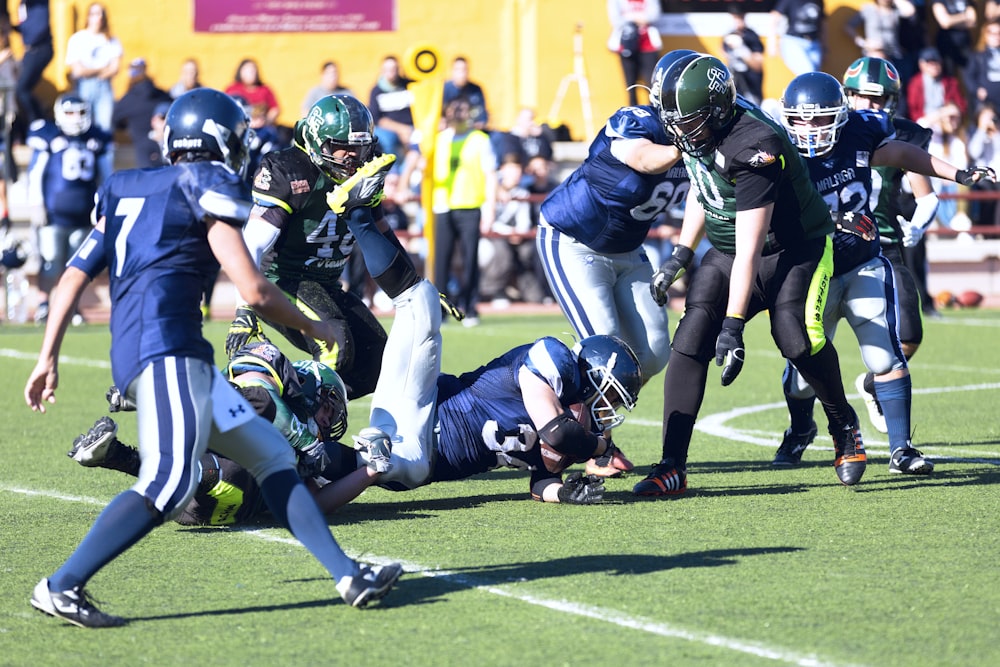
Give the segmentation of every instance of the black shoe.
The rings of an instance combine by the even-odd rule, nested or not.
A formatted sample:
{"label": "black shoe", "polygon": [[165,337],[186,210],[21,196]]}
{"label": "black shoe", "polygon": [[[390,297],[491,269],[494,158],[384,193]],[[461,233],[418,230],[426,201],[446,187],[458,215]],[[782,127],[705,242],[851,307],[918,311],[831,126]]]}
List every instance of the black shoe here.
{"label": "black shoe", "polygon": [[383,566],[361,565],[359,574],[355,576],[344,577],[337,584],[337,589],[346,603],[353,607],[359,608],[364,607],[370,602],[377,600],[385,596],[400,577],[403,571],[402,566],[397,563],[393,563]]}
{"label": "black shoe", "polygon": [[848,425],[839,432],[833,434],[835,450],[835,459],[834,464],[836,472],[842,484],[847,485],[853,485],[860,481],[865,471],[867,458],[860,431],[856,425]]}
{"label": "black shoe", "polygon": [[772,461],[772,465],[779,466],[787,466],[796,465],[800,463],[802,455],[808,446],[815,438],[818,432],[816,423],[812,422],[810,427],[805,433],[797,434],[793,433],[791,428],[786,430],[782,441]]}
{"label": "black shoe", "polygon": [[889,473],[922,475],[931,473],[934,468],[934,464],[923,456],[921,452],[914,448],[910,447],[902,447],[893,452],[890,458],[889,467]]}
{"label": "black shoe", "polygon": [[81,627],[91,628],[116,627],[127,624],[125,619],[107,614],[96,608],[91,599],[80,586],[65,591],[55,592],[49,590],[48,579],[44,578],[36,586],[30,601],[33,606],[40,611]]}
{"label": "black shoe", "polygon": [[657,497],[668,496],[677,496],[683,494],[686,490],[686,470],[678,466],[670,459],[664,459],[659,463],[654,465],[650,473],[633,487],[633,493],[636,495]]}

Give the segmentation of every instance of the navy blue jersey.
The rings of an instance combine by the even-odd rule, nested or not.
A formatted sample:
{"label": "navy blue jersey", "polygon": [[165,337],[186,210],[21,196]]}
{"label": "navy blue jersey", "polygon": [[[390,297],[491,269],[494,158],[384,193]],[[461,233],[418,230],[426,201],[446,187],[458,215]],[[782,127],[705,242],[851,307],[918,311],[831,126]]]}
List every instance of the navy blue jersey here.
{"label": "navy blue jersey", "polygon": [[[885,112],[866,111],[851,111],[837,143],[831,151],[825,155],[806,159],[812,181],[828,206],[831,212],[857,212],[871,216],[870,203],[872,188],[872,169],[870,163],[872,154],[887,141],[895,137],[890,117]],[[858,235],[839,230],[834,236],[834,275],[840,275],[866,262],[879,254],[879,240],[866,241]]]}
{"label": "navy blue jersey", "polygon": [[476,370],[457,376],[442,374],[438,380],[438,422],[440,431],[432,480],[437,481],[461,479],[499,467],[513,467],[532,471],[531,484],[547,477],[558,479],[558,475],[546,471],[539,450],[537,433],[525,406],[518,378],[519,369],[525,367],[552,387],[564,407],[581,402],[581,388],[584,381],[575,356],[565,344],[553,337],[545,337],[513,349]]}
{"label": "navy blue jersey", "polygon": [[682,204],[686,197],[688,188],[687,174],[680,162],[665,174],[642,174],[625,164],[611,153],[613,140],[642,138],[660,144],[669,144],[670,140],[654,108],[647,105],[619,109],[607,122],[590,146],[588,156],[582,165],[550,193],[541,206],[542,215],[549,225],[598,252],[607,254],[629,252],[639,247],[646,238],[652,224],[668,209]]}
{"label": "navy blue jersey", "polygon": [[28,168],[32,179],[37,179],[41,187],[41,194],[49,224],[78,227],[90,225],[96,191],[102,174],[98,173],[99,158],[105,154],[111,141],[111,136],[94,125],[79,136],[68,136],[53,122],[43,122],[33,125],[26,138],[26,142],[34,151]]}
{"label": "navy blue jersey", "polygon": [[106,218],[102,263],[109,268],[111,307],[111,355],[113,379],[117,387],[126,388],[149,362],[168,356],[193,357],[214,365],[213,347],[203,338],[200,305],[204,283],[220,269],[207,240],[207,221],[214,219],[241,228],[249,211],[250,192],[238,175],[219,163],[200,162],[159,168],[116,172],[100,187],[96,215]]}

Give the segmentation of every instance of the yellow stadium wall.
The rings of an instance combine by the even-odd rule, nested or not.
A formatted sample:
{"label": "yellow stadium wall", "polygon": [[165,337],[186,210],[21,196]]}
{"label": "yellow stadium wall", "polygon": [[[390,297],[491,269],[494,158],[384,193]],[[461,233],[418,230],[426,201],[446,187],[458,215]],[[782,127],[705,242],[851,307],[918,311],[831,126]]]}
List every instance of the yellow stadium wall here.
{"label": "yellow stadium wall", "polygon": [[[605,0],[396,0],[398,31],[355,33],[263,33],[221,34],[195,33],[192,0],[106,0],[112,32],[121,40],[126,55],[114,84],[118,97],[126,91],[128,63],[134,57],[146,58],[150,75],[162,89],[174,84],[182,61],[193,56],[200,62],[203,84],[224,89],[233,79],[237,65],[245,56],[257,59],[263,80],[273,88],[282,106],[281,123],[291,125],[298,116],[300,103],[307,90],[318,82],[321,62],[333,59],[340,64],[342,81],[366,103],[383,55],[395,54],[403,58],[412,47],[431,44],[441,55],[440,75],[444,76],[454,55],[465,55],[470,61],[471,77],[484,87],[494,128],[509,128],[519,108],[530,105],[546,121],[563,77],[574,72],[573,42],[576,25],[582,26],[583,58],[590,90],[593,125],[599,128],[605,118],[627,101],[618,57],[605,47],[609,31]],[[66,87],[64,59],[66,42],[73,31],[82,27],[89,2],[51,0],[55,57],[38,92],[48,103]],[[843,33],[843,24],[862,0],[827,3],[829,40],[824,69],[838,77],[859,52]],[[579,86],[570,84],[555,121],[566,122],[575,140],[587,140]],[[765,95],[778,98],[791,76],[779,58],[768,58],[765,73]],[[689,48],[721,55],[720,37],[665,37],[664,49]],[[15,52],[20,48],[19,38],[13,38]],[[714,15],[728,24],[727,14]]]}

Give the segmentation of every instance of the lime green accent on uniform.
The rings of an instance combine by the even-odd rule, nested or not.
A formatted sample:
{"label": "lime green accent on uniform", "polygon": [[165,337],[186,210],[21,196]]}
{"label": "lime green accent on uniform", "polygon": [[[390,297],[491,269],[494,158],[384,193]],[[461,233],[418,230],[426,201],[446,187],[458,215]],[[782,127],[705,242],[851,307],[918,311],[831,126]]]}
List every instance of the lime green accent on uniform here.
{"label": "lime green accent on uniform", "polygon": [[806,299],[804,318],[807,334],[811,349],[810,355],[815,355],[824,347],[826,340],[823,317],[833,273],[833,251],[832,238],[828,236],[825,241],[824,252],[812,277]]}
{"label": "lime green accent on uniform", "polygon": [[[314,339],[320,350],[320,356],[318,360],[333,369],[337,371],[337,361],[339,354],[339,345],[335,344],[332,348],[328,348],[324,341]],[[321,322],[322,318],[304,302],[300,300],[294,295],[284,292],[289,299],[307,318]]]}
{"label": "lime green accent on uniform", "polygon": [[784,155],[779,155],[779,160],[781,165],[781,169],[784,170],[786,167],[786,163]]}
{"label": "lime green accent on uniform", "polygon": [[284,389],[280,376],[276,369],[261,358],[256,356],[249,355],[247,356],[237,357],[230,361],[227,367],[228,371],[228,379],[234,384],[241,387],[252,386],[261,386],[266,388],[271,387],[267,382],[258,378],[252,378],[248,379],[244,378],[240,375],[233,375],[233,367],[236,366],[255,366],[259,367],[261,371],[268,373],[273,379],[277,386],[277,390],[279,396],[283,393]]}
{"label": "lime green accent on uniform", "polygon": [[292,214],[292,209],[290,205],[282,200],[268,195],[263,194],[258,191],[254,191],[253,196],[255,200],[259,200],[270,203],[279,207],[289,214]]}
{"label": "lime green accent on uniform", "polygon": [[227,482],[221,480],[206,494],[216,499],[217,503],[212,513],[210,520],[211,525],[232,525],[235,521],[237,512],[244,503],[244,495],[243,490]]}

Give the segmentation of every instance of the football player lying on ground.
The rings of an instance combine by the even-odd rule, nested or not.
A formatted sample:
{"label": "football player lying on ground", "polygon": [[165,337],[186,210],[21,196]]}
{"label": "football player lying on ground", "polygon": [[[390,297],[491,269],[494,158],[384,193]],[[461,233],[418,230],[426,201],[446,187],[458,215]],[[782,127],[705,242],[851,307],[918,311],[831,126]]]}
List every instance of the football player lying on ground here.
{"label": "football player lying on ground", "polygon": [[[437,288],[418,276],[407,254],[385,237],[377,222],[351,206],[365,206],[363,201],[344,204],[348,225],[357,239],[370,275],[393,302],[395,311],[372,404],[369,425],[354,438],[361,459],[366,465],[342,480],[321,490],[316,499],[327,513],[358,495],[373,482],[394,490],[412,489],[434,481],[456,480],[506,465],[531,471],[531,496],[547,502],[593,503],[603,498],[603,482],[597,476],[572,473],[564,482],[560,475],[568,465],[606,454],[612,445],[600,433],[621,423],[624,418],[616,412],[619,406],[631,410],[643,381],[637,359],[626,344],[613,336],[599,335],[584,338],[572,349],[550,336],[512,350],[476,370],[457,377],[440,374],[442,309]],[[373,186],[358,191],[376,191],[391,161],[382,155],[364,166],[355,178],[372,180]]]}
{"label": "football player lying on ground", "polygon": [[[329,480],[338,478],[356,469],[354,450],[335,444],[347,429],[347,402],[345,386],[337,373],[324,364],[310,360],[291,362],[272,342],[258,341],[238,349],[223,372],[258,414],[274,424],[295,451],[298,472],[313,493]],[[249,471],[234,461],[210,450],[200,459],[200,475],[194,495],[174,521],[186,525],[235,525],[260,515],[267,510],[260,489]],[[87,433],[77,437],[67,455],[84,466],[116,470],[137,477],[140,461],[138,449],[117,439],[118,425],[109,416],[101,416]],[[108,394],[111,412],[135,409],[122,401],[116,387]]]}
{"label": "football player lying on ground", "polygon": [[[630,410],[642,381],[636,361],[628,347],[610,336],[594,336],[584,340],[572,351],[557,339],[547,338],[514,349],[478,370],[458,377],[434,374],[438,385],[444,388],[438,417],[446,436],[437,444],[438,456],[430,478],[422,483],[460,479],[506,465],[531,471],[532,497],[551,502],[590,504],[602,501],[604,488],[598,477],[573,473],[563,482],[559,473],[576,460],[547,445],[538,446],[538,423],[556,428],[563,419],[534,422],[526,409],[527,396],[539,395],[541,401],[559,401],[555,386],[573,410],[559,409],[580,425],[569,430],[590,443],[590,452],[609,456],[608,445],[590,425],[610,428],[623,420],[614,410],[623,405]],[[268,396],[249,399],[259,414],[273,420],[299,454],[300,472],[308,475],[317,501],[327,514],[349,501],[370,485],[380,482],[393,463],[387,443],[364,441],[364,453],[332,442],[346,431],[346,407],[335,406],[328,422],[315,413],[319,434],[326,434],[322,449],[316,441],[297,446],[302,424],[310,420],[310,406],[297,404],[295,384],[309,377],[304,368],[322,378],[319,389],[340,387],[340,380],[329,367],[311,362],[296,362],[297,377],[294,382],[286,360],[273,344],[250,344],[237,353],[226,372],[244,392],[256,385],[262,387]],[[203,475],[193,502],[178,519],[183,523],[205,524],[232,523],[247,520],[261,511],[256,486],[238,464],[210,452],[202,459]],[[86,435],[78,437],[69,455],[82,464],[132,472],[133,449],[116,440],[116,424],[103,416]],[[527,394],[521,387],[519,371],[523,367],[530,375]],[[416,487],[396,484],[390,476],[384,486],[397,490]],[[440,306],[430,309],[437,313],[435,332],[440,324]],[[229,509],[220,508],[220,494],[228,492],[224,500]],[[339,391],[322,390],[331,400]],[[416,275],[407,259],[406,271]],[[311,406],[323,405],[317,397]]]}
{"label": "football player lying on ground", "polygon": [[37,610],[83,627],[123,626],[125,619],[100,611],[84,589],[94,575],[154,529],[183,510],[196,486],[198,461],[209,447],[239,461],[253,473],[272,512],[330,573],[343,600],[356,607],[385,595],[403,571],[399,565],[373,566],[358,563],[343,552],[295,470],[294,458],[278,429],[259,417],[213,366],[214,351],[202,333],[201,299],[204,280],[221,265],[248,302],[305,335],[332,343],[336,337],[331,325],[305,317],[257,269],[240,235],[249,196],[240,175],[246,163],[249,119],[232,99],[218,91],[201,87],[174,100],[165,119],[164,152],[170,164],[157,169],[124,170],[111,175],[98,192],[96,225],[68,265],[55,289],[38,360],[23,390],[26,403],[34,411],[45,412],[45,403],[55,403],[60,348],[72,315],[87,284],[107,268],[111,298],[111,368],[115,383],[138,408],[141,472],[134,485],[111,500],[76,549],[58,569],[35,586],[30,602]]}

